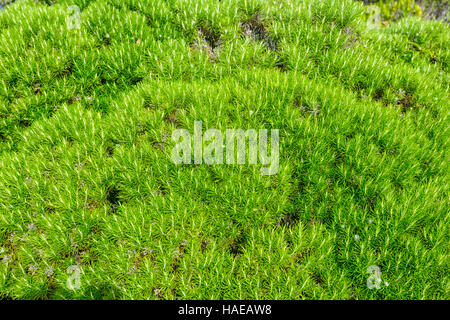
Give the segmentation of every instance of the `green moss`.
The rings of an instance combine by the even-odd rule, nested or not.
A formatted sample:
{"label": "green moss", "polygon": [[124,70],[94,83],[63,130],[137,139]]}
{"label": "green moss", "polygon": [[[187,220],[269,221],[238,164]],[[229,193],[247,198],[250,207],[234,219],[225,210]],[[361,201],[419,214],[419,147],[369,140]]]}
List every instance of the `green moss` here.
{"label": "green moss", "polygon": [[[449,62],[450,35],[447,23],[407,17],[381,28],[368,28],[363,4],[348,0],[236,1],[192,0],[91,0],[42,2],[18,0],[0,13],[0,235],[0,297],[56,299],[448,299],[448,198]],[[191,130],[198,119],[208,128],[280,129],[280,166],[277,176],[262,176],[257,165],[176,165],[170,160],[172,131],[179,126]],[[382,287],[377,290],[367,288],[368,267],[374,265],[381,267]],[[76,264],[81,270],[81,288],[69,290],[67,268]],[[79,29],[72,19],[77,12],[68,8],[75,3],[79,8]]]}

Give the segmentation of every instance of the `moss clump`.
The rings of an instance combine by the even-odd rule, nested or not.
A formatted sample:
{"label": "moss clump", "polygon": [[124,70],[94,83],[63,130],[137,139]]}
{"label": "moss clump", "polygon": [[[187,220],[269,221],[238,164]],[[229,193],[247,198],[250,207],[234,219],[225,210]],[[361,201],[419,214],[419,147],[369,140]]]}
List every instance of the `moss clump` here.
{"label": "moss clump", "polygon": [[[20,299],[145,299],[448,299],[449,151],[449,24],[410,16],[379,28],[367,27],[364,4],[348,0],[302,0],[280,1],[250,0],[59,0],[53,1],[17,0],[0,13],[0,297]],[[206,129],[278,129],[280,133],[279,173],[272,176],[260,175],[260,165],[176,165],[171,161],[172,131],[180,127],[192,131],[195,121],[202,121]],[[380,270],[382,279],[375,279],[367,270]],[[79,271],[80,281],[74,281],[75,270]]]}

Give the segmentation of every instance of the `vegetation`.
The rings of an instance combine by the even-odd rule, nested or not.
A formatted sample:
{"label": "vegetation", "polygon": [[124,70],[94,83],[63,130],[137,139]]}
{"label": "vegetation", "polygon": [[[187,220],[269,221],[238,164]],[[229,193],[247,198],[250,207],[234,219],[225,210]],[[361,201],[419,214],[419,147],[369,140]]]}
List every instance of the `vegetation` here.
{"label": "vegetation", "polygon": [[427,18],[448,20],[448,0],[380,0],[376,1],[372,1],[380,8],[380,13],[385,20],[397,20],[403,17],[411,16],[415,16]]}
{"label": "vegetation", "polygon": [[[0,12],[0,223],[0,297],[16,299],[449,299],[449,153],[449,25],[442,21],[408,17],[373,29],[364,18],[364,3],[347,0],[221,0],[54,0],[18,0]],[[174,165],[169,156],[174,146],[170,133],[178,127],[190,130],[198,119],[208,128],[280,129],[280,167],[277,175],[261,176],[258,165]],[[377,265],[381,271],[381,287],[369,289],[367,269]],[[66,286],[74,266],[80,269],[80,288]],[[80,27],[75,23],[78,16],[72,5],[80,7]]]}

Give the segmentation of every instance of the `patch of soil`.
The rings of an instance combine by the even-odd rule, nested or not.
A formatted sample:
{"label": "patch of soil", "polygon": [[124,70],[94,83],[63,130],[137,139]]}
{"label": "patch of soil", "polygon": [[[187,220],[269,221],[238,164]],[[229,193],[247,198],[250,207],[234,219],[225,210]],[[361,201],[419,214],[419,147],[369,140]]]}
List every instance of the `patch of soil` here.
{"label": "patch of soil", "polygon": [[120,203],[119,197],[120,193],[119,189],[118,189],[115,187],[109,187],[107,191],[106,201],[110,203],[111,208],[111,212],[115,212]]}
{"label": "patch of soil", "polygon": [[268,26],[264,22],[260,15],[256,14],[245,21],[242,21],[241,24],[242,31],[245,36],[248,36],[255,41],[262,41],[270,50],[277,51],[278,48],[276,40],[271,36],[268,30]]}
{"label": "patch of soil", "polygon": [[197,31],[197,37],[195,41],[191,45],[192,48],[197,50],[204,51],[209,57],[212,62],[218,61],[217,60],[221,44],[221,37],[219,32],[213,28],[212,28],[205,24],[199,24]]}

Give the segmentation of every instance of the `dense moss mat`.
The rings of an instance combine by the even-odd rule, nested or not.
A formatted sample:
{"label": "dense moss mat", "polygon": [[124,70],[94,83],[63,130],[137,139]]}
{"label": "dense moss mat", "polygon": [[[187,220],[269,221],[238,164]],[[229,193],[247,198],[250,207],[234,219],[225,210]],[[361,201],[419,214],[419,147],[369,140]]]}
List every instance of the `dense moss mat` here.
{"label": "dense moss mat", "polygon": [[[365,10],[361,3],[345,0],[238,1],[224,0],[117,0],[17,1],[0,12],[0,292],[1,298],[136,299],[448,299],[449,151],[449,24],[407,17],[383,28],[369,28],[362,18]],[[202,120],[205,128],[280,129],[280,169],[275,176],[262,176],[259,165],[174,165],[170,159],[172,130],[185,127],[192,132],[194,120]],[[380,267],[382,283],[379,289],[368,289],[368,267],[373,265]],[[81,288],[69,290],[67,268],[76,265],[81,269]],[[70,28],[74,12],[67,9],[74,4],[80,7],[81,28]]]}

